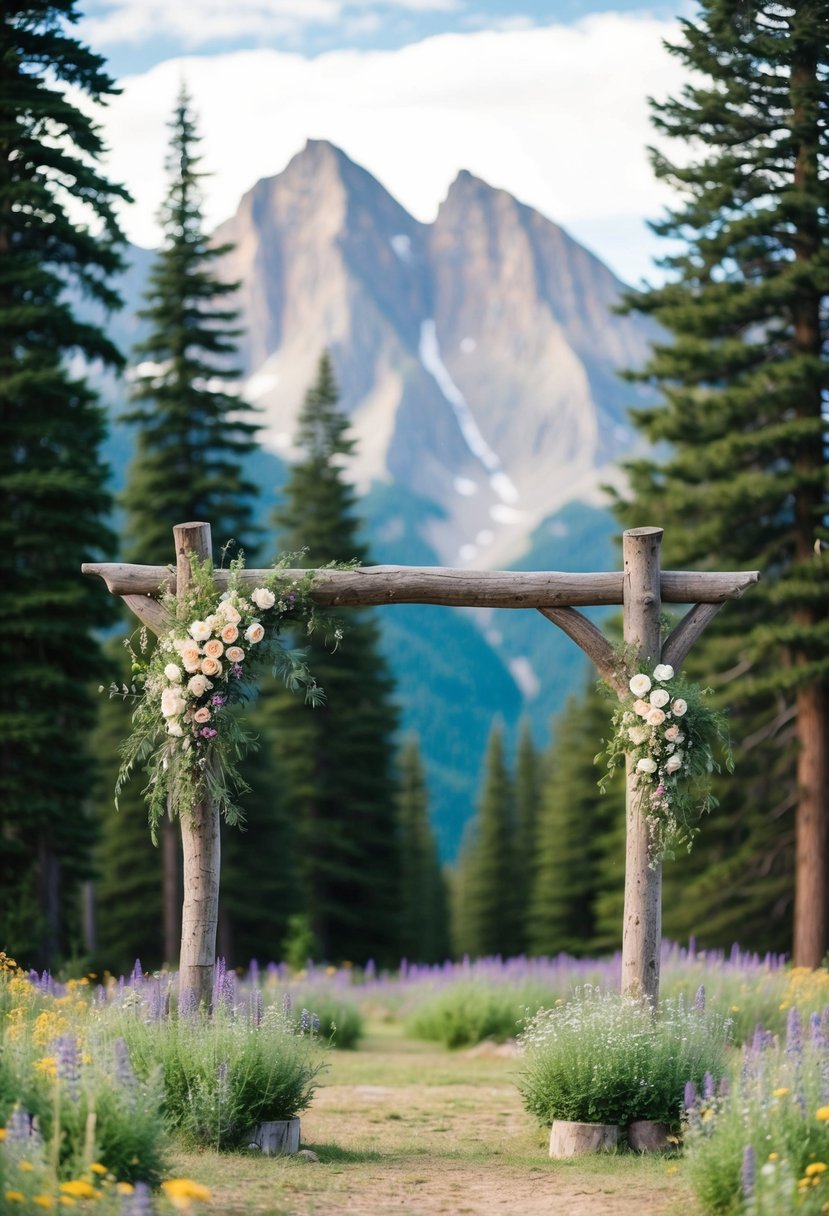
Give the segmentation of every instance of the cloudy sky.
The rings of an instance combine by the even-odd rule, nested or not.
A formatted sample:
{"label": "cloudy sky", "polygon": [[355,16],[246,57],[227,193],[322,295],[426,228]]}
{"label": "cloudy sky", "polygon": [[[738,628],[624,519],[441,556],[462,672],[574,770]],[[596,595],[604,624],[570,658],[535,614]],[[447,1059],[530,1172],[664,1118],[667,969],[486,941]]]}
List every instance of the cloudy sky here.
{"label": "cloudy sky", "polygon": [[260,178],[279,173],[308,138],[329,139],[376,176],[417,219],[430,221],[461,167],[510,192],[560,224],[599,255],[628,283],[659,276],[651,261],[662,252],[645,221],[659,216],[670,197],[653,179],[644,148],[653,140],[646,97],[666,97],[682,88],[682,70],[662,45],[676,35],[678,15],[693,15],[691,0],[196,0],[79,0],[79,34],[107,59],[124,92],[110,103],[103,120],[112,177],[127,184],[136,200],[122,218],[130,239],[148,247],[158,243],[154,215],[163,194],[166,127],[181,80],[187,82],[199,117],[205,168],[213,174],[206,184],[205,213],[210,227],[233,213],[242,194]]}

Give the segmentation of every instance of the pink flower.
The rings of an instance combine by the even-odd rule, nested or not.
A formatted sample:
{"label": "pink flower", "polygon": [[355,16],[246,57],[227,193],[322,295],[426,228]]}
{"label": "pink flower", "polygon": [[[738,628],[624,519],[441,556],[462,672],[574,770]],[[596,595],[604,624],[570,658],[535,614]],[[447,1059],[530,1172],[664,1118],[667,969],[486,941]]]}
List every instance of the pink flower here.
{"label": "pink flower", "polygon": [[207,656],[202,660],[201,667],[202,673],[206,676],[220,676],[222,669],[222,665],[217,659]]}
{"label": "pink flower", "polygon": [[665,712],[661,709],[656,707],[650,709],[645,720],[650,726],[657,726],[662,724],[666,718]]}
{"label": "pink flower", "polygon": [[684,715],[687,711],[687,702],[681,698],[677,698],[672,704],[671,708],[675,716],[680,717]]}
{"label": "pink flower", "polygon": [[219,639],[215,638],[205,642],[203,649],[205,655],[213,659],[219,659],[224,651],[224,645]]}

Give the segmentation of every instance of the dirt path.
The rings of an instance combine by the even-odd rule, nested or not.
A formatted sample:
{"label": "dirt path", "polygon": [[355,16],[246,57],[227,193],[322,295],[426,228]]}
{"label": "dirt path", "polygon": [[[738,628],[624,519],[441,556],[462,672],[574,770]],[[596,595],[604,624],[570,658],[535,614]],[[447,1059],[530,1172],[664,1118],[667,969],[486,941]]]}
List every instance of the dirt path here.
{"label": "dirt path", "polygon": [[546,1153],[546,1137],[525,1114],[513,1080],[517,1062],[494,1054],[455,1055],[390,1037],[371,1040],[361,1052],[337,1054],[325,1083],[302,1118],[302,1143],[320,1156],[319,1164],[293,1159],[235,1158],[230,1171],[227,1158],[216,1159],[216,1177],[204,1156],[187,1162],[194,1175],[213,1187],[216,1208],[224,1213],[255,1212],[265,1216],[487,1216],[500,1213],[533,1216],[693,1216],[694,1206],[675,1163],[627,1155],[551,1162]]}

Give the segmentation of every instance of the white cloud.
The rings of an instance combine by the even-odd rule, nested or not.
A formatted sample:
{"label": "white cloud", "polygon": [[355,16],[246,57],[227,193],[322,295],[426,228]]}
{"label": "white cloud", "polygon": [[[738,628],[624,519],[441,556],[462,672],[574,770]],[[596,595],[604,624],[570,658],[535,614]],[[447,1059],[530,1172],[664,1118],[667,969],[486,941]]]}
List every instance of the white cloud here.
{"label": "white cloud", "polygon": [[359,23],[363,13],[369,23],[368,28],[375,28],[377,17],[366,10],[401,11],[419,13],[444,13],[457,11],[460,0],[302,0],[301,5],[295,0],[235,0],[230,4],[225,0],[137,0],[98,0],[90,6],[83,23],[84,36],[96,45],[139,43],[157,37],[177,39],[184,48],[195,48],[224,39],[262,39],[298,34],[310,27],[335,24],[353,17]]}
{"label": "white cloud", "polygon": [[242,194],[260,178],[278,173],[309,138],[329,139],[374,174],[409,211],[424,222],[432,219],[458,169],[465,168],[497,187],[503,187],[583,239],[630,278],[637,265],[644,271],[647,237],[642,218],[660,214],[668,195],[653,179],[644,148],[653,139],[645,93],[660,97],[676,93],[683,83],[682,68],[665,52],[661,41],[676,30],[671,22],[608,13],[586,18],[574,26],[439,35],[394,51],[338,51],[311,59],[266,49],[165,61],[142,75],[123,79],[124,94],[112,101],[103,118],[112,178],[126,182],[137,201],[124,217],[129,236],[139,244],[154,245],[159,237],[153,217],[164,191],[163,168],[168,122],[181,78],[185,79],[198,111],[205,168],[215,175],[206,181],[205,215],[210,227],[234,211]]}

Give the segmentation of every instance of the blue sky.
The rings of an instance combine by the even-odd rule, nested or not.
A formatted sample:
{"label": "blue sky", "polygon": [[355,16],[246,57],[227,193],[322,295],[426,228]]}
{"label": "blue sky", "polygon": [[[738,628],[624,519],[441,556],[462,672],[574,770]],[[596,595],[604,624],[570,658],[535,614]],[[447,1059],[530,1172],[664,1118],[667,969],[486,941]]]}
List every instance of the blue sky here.
{"label": "blue sky", "polygon": [[694,12],[686,0],[401,0],[89,0],[80,2],[79,33],[104,56],[124,91],[102,114],[112,176],[127,183],[136,201],[123,218],[129,236],[139,244],[155,245],[159,234],[153,218],[164,189],[163,167],[167,122],[180,81],[185,79],[199,115],[205,165],[212,175],[206,187],[205,214],[211,226],[233,212],[241,196],[258,178],[280,172],[308,138],[331,139],[379,179],[420,220],[431,220],[454,177],[463,167],[537,208],[594,250],[627,282],[658,277],[651,260],[661,249],[646,227],[646,219],[658,216],[670,198],[653,180],[644,147],[654,137],[648,122],[647,95],[663,96],[682,87],[681,66],[664,51],[663,40],[677,35],[677,14]]}

